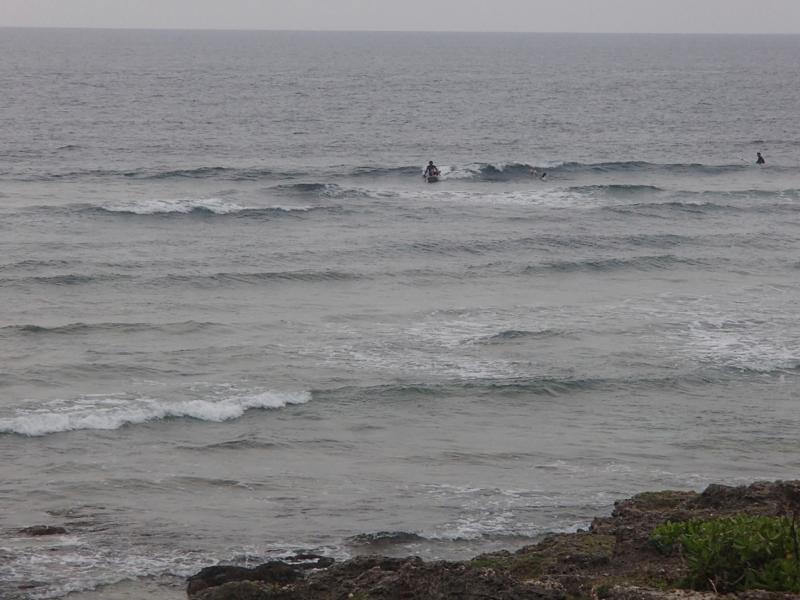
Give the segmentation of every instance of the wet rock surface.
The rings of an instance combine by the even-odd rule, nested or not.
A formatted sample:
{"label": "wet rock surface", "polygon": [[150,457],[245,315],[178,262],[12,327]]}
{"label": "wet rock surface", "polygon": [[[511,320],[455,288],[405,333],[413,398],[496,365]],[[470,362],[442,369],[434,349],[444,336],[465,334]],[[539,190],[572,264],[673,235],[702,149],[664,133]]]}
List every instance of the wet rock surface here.
{"label": "wet rock surface", "polygon": [[347,539],[347,543],[352,546],[374,546],[387,545],[401,543],[411,543],[425,540],[422,536],[414,533],[398,531],[382,531],[380,532],[361,534],[353,536]]}
{"label": "wet rock surface", "polygon": [[[589,531],[548,536],[539,543],[513,552],[502,551],[483,555],[461,562],[426,562],[417,557],[401,558],[362,556],[337,564],[316,555],[304,555],[303,561],[266,563],[254,569],[220,566],[207,568],[189,579],[188,594],[192,600],[532,600],[561,600],[583,598],[595,600],[705,600],[714,594],[674,589],[672,584],[682,575],[685,568],[680,557],[660,554],[649,541],[653,529],[663,522],[737,515],[780,516],[796,509],[800,491],[800,481],[790,482],[762,482],[740,487],[711,485],[703,493],[670,491],[644,493],[616,503],[611,516],[594,519]],[[783,600],[800,598],[796,595],[755,590],[736,594],[736,600]]]}
{"label": "wet rock surface", "polygon": [[294,582],[302,577],[301,570],[282,561],[274,561],[263,564],[251,569],[242,567],[230,566],[213,566],[204,568],[197,574],[188,579],[187,593],[190,597],[205,589],[220,586],[228,583],[245,581],[254,582],[285,584]]}

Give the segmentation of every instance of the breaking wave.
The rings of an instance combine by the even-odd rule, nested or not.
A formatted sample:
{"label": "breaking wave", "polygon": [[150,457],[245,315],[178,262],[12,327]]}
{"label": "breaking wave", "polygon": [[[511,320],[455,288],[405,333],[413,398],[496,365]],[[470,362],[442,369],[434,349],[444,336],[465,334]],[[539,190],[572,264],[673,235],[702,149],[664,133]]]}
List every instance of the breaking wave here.
{"label": "breaking wave", "polygon": [[15,416],[0,419],[0,433],[10,433],[28,436],[36,436],[76,430],[115,430],[127,425],[132,425],[171,418],[190,418],[203,421],[220,422],[239,418],[247,411],[253,409],[277,409],[290,405],[307,403],[311,398],[310,392],[280,392],[269,391],[261,393],[238,395],[218,400],[194,400],[175,402],[146,398],[108,398],[104,399],[90,398],[71,403],[56,401],[40,408],[19,410]]}
{"label": "breaking wave", "polygon": [[[276,181],[319,177],[328,178],[348,177],[357,178],[398,178],[419,177],[422,171],[421,165],[346,166],[290,171],[259,166],[245,167],[214,166],[210,165],[190,168],[161,170],[153,168],[142,168],[126,170],[109,170],[95,169],[35,174],[17,174],[16,178],[23,180],[77,180],[89,178],[129,179],[140,180],[203,179],[226,181]],[[460,165],[439,165],[445,179],[469,178],[487,181],[506,181],[540,175],[575,174],[651,173],[686,175],[715,175],[745,171],[756,167],[746,162],[730,164],[678,163],[654,163],[634,160],[625,161],[586,163],[574,161],[546,161],[535,163],[509,161],[495,163],[477,162]],[[798,167],[769,165],[759,168],[773,172],[785,172],[798,171]],[[14,178],[14,172],[4,174]]]}
{"label": "breaking wave", "polygon": [[384,191],[379,192],[361,188],[344,187],[334,183],[310,182],[306,183],[281,184],[267,189],[267,191],[281,195],[285,195],[329,199],[357,199],[393,196],[395,193]]}
{"label": "breaking wave", "polygon": [[[469,179],[492,182],[527,180],[534,178],[540,178],[545,174],[549,176],[569,175],[632,174],[668,174],[688,176],[715,175],[746,171],[755,167],[746,163],[735,164],[709,165],[698,163],[653,163],[641,161],[622,161],[618,162],[584,163],[580,162],[546,162],[535,164],[515,162],[503,163],[474,163],[466,165],[441,168],[445,179]],[[647,185],[606,185],[604,186],[585,186],[577,189],[601,190],[618,193],[623,192],[662,191],[658,187]],[[797,167],[768,167],[776,171],[797,171]]]}
{"label": "breaking wave", "polygon": [[305,213],[317,210],[329,210],[336,207],[302,206],[245,206],[215,198],[207,199],[152,199],[97,206],[83,206],[79,208],[88,212],[112,214],[147,215],[195,215],[272,216],[278,216],[297,213]]}

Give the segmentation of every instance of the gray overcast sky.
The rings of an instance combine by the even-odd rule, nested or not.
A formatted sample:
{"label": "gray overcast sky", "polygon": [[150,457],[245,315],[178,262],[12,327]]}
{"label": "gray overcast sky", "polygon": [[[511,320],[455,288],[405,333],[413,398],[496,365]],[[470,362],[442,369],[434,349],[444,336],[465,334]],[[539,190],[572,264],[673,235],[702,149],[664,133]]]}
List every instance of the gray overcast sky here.
{"label": "gray overcast sky", "polygon": [[399,0],[0,0],[0,26],[166,28],[277,29],[480,31],[620,32],[800,33],[800,0]]}

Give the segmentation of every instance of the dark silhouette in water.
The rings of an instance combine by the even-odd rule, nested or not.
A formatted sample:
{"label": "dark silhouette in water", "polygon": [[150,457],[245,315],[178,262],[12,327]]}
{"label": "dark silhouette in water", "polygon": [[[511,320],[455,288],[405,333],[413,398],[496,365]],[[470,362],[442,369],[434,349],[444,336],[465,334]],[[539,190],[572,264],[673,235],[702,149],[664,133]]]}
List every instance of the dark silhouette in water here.
{"label": "dark silhouette in water", "polygon": [[440,173],[438,168],[434,165],[433,161],[430,161],[425,169],[424,174],[425,177],[431,176],[438,177]]}
{"label": "dark silhouette in water", "polygon": [[757,152],[757,159],[756,164],[761,165],[765,164],[766,162],[764,158],[761,153],[762,152]]}

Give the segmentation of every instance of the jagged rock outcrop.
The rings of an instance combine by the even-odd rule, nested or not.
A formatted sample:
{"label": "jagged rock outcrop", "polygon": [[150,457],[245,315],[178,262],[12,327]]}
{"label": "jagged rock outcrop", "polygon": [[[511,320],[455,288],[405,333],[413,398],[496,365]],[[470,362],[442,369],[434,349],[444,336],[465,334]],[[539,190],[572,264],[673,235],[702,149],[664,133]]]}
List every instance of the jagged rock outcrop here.
{"label": "jagged rock outcrop", "polygon": [[[513,552],[504,551],[481,555],[469,561],[453,562],[426,562],[419,558],[359,557],[332,565],[319,557],[300,566],[273,562],[251,569],[236,567],[209,567],[189,579],[188,593],[192,600],[556,600],[585,598],[595,600],[709,600],[712,594],[670,588],[686,568],[679,556],[660,553],[649,540],[653,529],[664,522],[737,515],[780,516],[800,511],[800,481],[790,482],[763,482],[737,487],[711,485],[702,493],[674,491],[647,492],[616,503],[611,516],[594,519],[589,531],[548,536],[540,542]],[[798,600],[799,595],[755,591],[739,593],[735,600]]]}

